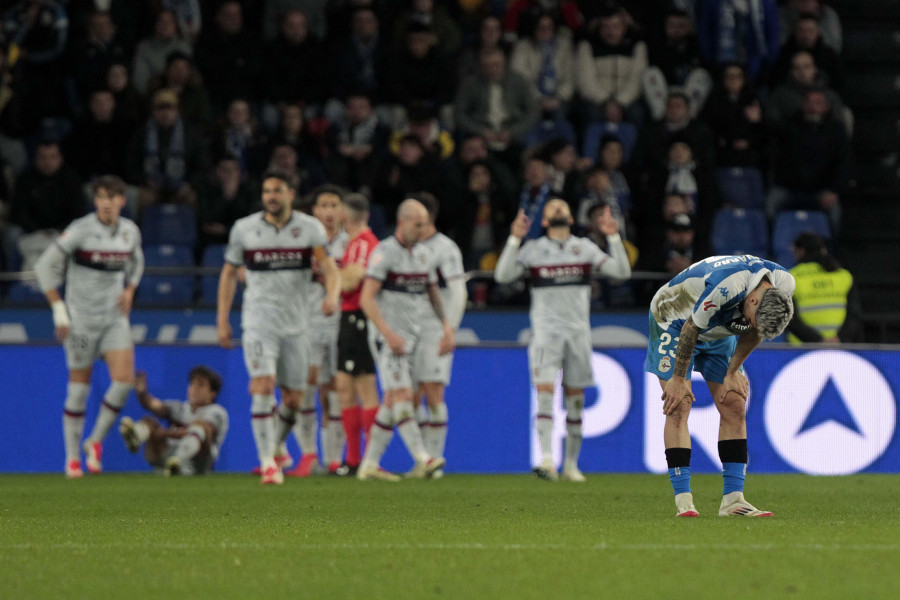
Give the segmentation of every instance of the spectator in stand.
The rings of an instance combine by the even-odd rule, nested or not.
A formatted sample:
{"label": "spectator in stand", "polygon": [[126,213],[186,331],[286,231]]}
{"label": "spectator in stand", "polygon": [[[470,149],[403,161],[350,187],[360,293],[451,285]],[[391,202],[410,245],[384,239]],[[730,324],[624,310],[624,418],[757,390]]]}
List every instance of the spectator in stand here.
{"label": "spectator in stand", "polygon": [[525,239],[537,239],[543,235],[542,217],[545,205],[552,196],[552,186],[550,180],[550,168],[540,155],[535,154],[526,159],[524,167],[524,184],[519,197],[519,207],[529,219],[530,226]]}
{"label": "spectator in stand", "polygon": [[130,125],[120,116],[116,114],[116,107],[114,95],[108,89],[97,89],[90,94],[87,113],[75,122],[72,132],[65,141],[66,156],[70,165],[76,170],[84,182],[105,174],[124,176],[125,157],[132,132]]}
{"label": "spectator in stand", "polygon": [[169,10],[162,10],[157,14],[153,34],[139,43],[135,52],[132,71],[132,81],[135,88],[140,94],[148,94],[151,79],[162,74],[166,66],[166,59],[174,52],[181,52],[189,55],[192,54],[192,46],[190,42],[182,37],[178,29],[176,14]]}
{"label": "spectator in stand", "polygon": [[196,199],[188,180],[191,174],[205,172],[210,166],[205,142],[195,130],[179,116],[178,95],[173,90],[161,89],[153,94],[151,115],[142,129],[137,130],[130,142],[126,162],[126,172],[129,182],[140,187],[140,207],[159,202],[169,202],[194,204]]}
{"label": "spectator in stand", "polygon": [[843,74],[838,53],[824,42],[821,33],[819,23],[815,16],[810,14],[803,14],[797,21],[793,32],[782,47],[780,59],[773,72],[771,80],[775,83],[782,83],[788,79],[791,66],[791,60],[795,54],[801,51],[809,52],[812,56],[819,72],[827,79],[827,83],[837,91],[841,91],[843,84]]}
{"label": "spectator in stand", "polygon": [[550,14],[544,13],[537,17],[527,37],[521,39],[515,44],[510,61],[510,69],[519,73],[533,84],[532,89],[539,101],[544,118],[558,121],[567,119],[574,90],[574,61],[571,37],[566,30],[559,30],[555,21]]}
{"label": "spectator in stand", "polygon": [[691,147],[696,161],[706,169],[714,168],[715,147],[709,129],[701,122],[691,118],[690,102],[686,94],[679,90],[672,90],[667,100],[666,112],[662,121],[650,123],[641,133],[632,163],[635,168],[650,172],[667,168],[669,148],[673,139],[678,136]]}
{"label": "spectator in stand", "polygon": [[200,77],[194,68],[193,61],[189,55],[181,52],[174,52],[167,57],[165,70],[160,77],[155,77],[151,80],[150,89],[155,92],[159,88],[170,88],[179,95],[179,111],[183,119],[202,132],[208,128],[211,113],[209,97],[200,81]]}
{"label": "spectator in stand", "polygon": [[509,159],[517,158],[517,143],[537,124],[540,109],[529,82],[520,75],[507,69],[505,54],[497,49],[483,51],[480,57],[481,74],[462,83],[456,97],[455,118],[458,130],[463,134],[477,134],[484,137],[492,151],[505,154]]}
{"label": "spectator in stand", "polygon": [[86,99],[91,91],[104,86],[106,75],[110,65],[115,61],[124,60],[127,55],[127,51],[117,38],[117,29],[110,13],[96,9],[89,15],[87,23],[87,37],[72,57],[72,69],[81,99]]}
{"label": "spectator in stand", "polygon": [[645,44],[637,39],[634,33],[630,32],[623,12],[619,9],[602,16],[588,25],[588,37],[578,44],[575,60],[575,84],[582,100],[582,121],[586,123],[603,120],[604,104],[613,103],[621,106],[627,120],[639,125],[643,122],[643,107],[641,103],[641,81],[647,66],[647,49]]}
{"label": "spectator in stand", "polygon": [[252,213],[259,197],[258,191],[242,170],[235,156],[221,155],[214,169],[197,183],[197,219],[199,238],[198,251],[202,254],[203,249],[209,244],[225,244],[228,240],[228,233],[236,220]]}
{"label": "spectator in stand", "polygon": [[585,186],[576,206],[578,212],[573,212],[575,219],[575,225],[582,230],[586,230],[590,228],[591,213],[596,206],[601,204],[609,207],[613,216],[619,222],[621,235],[626,238],[626,223],[624,214],[615,195],[608,172],[597,166],[588,171],[585,177]]}
{"label": "spectator in stand", "polygon": [[238,1],[226,1],[221,4],[216,13],[215,23],[211,27],[205,28],[196,45],[196,60],[198,68],[202,75],[215,114],[223,114],[232,100],[240,98],[255,102],[261,98],[262,61],[263,57],[257,36],[244,28],[242,8]]}
{"label": "spectator in stand", "polygon": [[416,192],[423,191],[434,193],[438,191],[439,173],[436,167],[437,159],[428,152],[418,137],[407,133],[400,141],[398,154],[388,159],[379,176],[373,195],[375,202],[382,204],[389,223],[392,227],[400,203]]}
{"label": "spectator in stand", "polygon": [[313,190],[325,182],[320,171],[315,169],[315,165],[308,166],[300,163],[298,154],[290,144],[281,144],[273,147],[266,170],[279,172],[290,178],[294,184],[299,198]]}
{"label": "spectator in stand", "polygon": [[325,107],[324,116],[333,123],[343,119],[346,107],[337,99],[344,98],[350,94],[366,94],[375,105],[383,101],[386,91],[388,51],[379,31],[379,21],[373,9],[362,5],[353,12],[351,33],[347,38],[337,44],[331,55],[335,63],[329,68],[331,85],[330,98]]}
{"label": "spectator in stand", "polygon": [[[404,108],[414,102],[426,103],[437,108],[442,115],[452,114],[452,101],[456,86],[456,73],[447,56],[438,46],[438,39],[429,25],[415,20],[410,22],[404,36],[404,43],[395,50],[391,65],[392,69],[390,97],[392,102]],[[406,118],[400,118],[399,122],[404,122]]]}
{"label": "spectator in stand", "polygon": [[554,196],[564,199],[570,206],[570,212],[574,215],[577,209],[578,201],[584,189],[585,179],[584,170],[588,165],[578,155],[573,144],[562,138],[555,138],[545,143],[541,151],[544,160],[550,167],[550,174],[551,188]]}
{"label": "spectator in stand", "polygon": [[87,202],[82,193],[77,172],[65,163],[59,144],[55,141],[39,141],[33,159],[33,167],[27,170],[18,178],[10,209],[10,225],[4,242],[7,246],[7,264],[15,264],[15,251],[22,258],[22,270],[32,270],[35,263],[43,251],[52,244],[62,230],[73,220],[86,212]]}
{"label": "spectator in stand", "polygon": [[[605,278],[598,278],[594,277],[591,281],[591,307],[597,309],[603,309],[611,307],[625,307],[634,305],[634,299],[631,281]],[[621,228],[623,223],[621,215],[616,215],[616,207],[600,199],[587,207],[586,218],[586,226],[583,227],[584,237],[595,243],[602,250],[608,254],[609,242],[603,232],[604,225],[611,220],[615,220]],[[629,264],[634,267],[639,256],[638,249],[622,235],[621,230],[622,242],[628,256]]]}
{"label": "spectator in stand", "polygon": [[306,105],[320,105],[324,100],[324,65],[325,55],[320,40],[314,35],[310,33],[307,15],[299,10],[289,10],[282,17],[279,34],[277,38],[266,43],[265,48],[264,81],[263,80],[265,102],[263,116],[264,124],[269,131],[276,130],[280,112],[286,105],[295,105],[302,102]]}
{"label": "spectator in stand", "polygon": [[191,42],[195,41],[198,37],[202,29],[202,15],[200,5],[200,0],[161,0],[161,4],[164,9],[170,10],[175,14],[178,27],[184,37]]}
{"label": "spectator in stand", "polygon": [[533,29],[541,14],[549,14],[558,23],[565,25],[571,32],[576,33],[580,32],[586,22],[577,1],[569,0],[513,0],[506,11],[504,28],[508,37],[527,37]]}
{"label": "spectator in stand", "polygon": [[471,44],[463,49],[457,62],[460,82],[465,82],[468,78],[480,75],[480,66],[479,57],[481,52],[492,49],[497,49],[508,55],[509,45],[504,42],[502,21],[496,16],[486,15],[480,21],[475,44]]}
{"label": "spectator in stand", "polygon": [[235,157],[238,161],[242,170],[255,175],[263,170],[266,161],[267,139],[260,129],[256,120],[252,115],[249,103],[243,99],[234,99],[229,104],[225,115],[220,125],[215,131],[212,137],[212,151],[216,154],[227,154]]}
{"label": "spectator in stand", "polygon": [[833,116],[826,94],[822,90],[812,89],[806,92],[801,112],[783,123],[777,134],[777,147],[773,160],[775,179],[766,200],[766,211],[770,219],[774,218],[781,209],[823,210],[828,214],[834,239],[840,230],[841,210],[840,196],[846,191],[850,178],[850,143],[843,124]]}
{"label": "spectator in stand", "polygon": [[301,106],[296,104],[287,104],[281,110],[281,116],[279,126],[270,143],[270,148],[266,154],[271,156],[271,149],[279,145],[289,145],[296,151],[298,163],[303,165],[314,174],[315,180],[325,180],[322,158],[322,141],[311,132]]}
{"label": "spectator in stand", "polygon": [[780,46],[778,9],[775,0],[702,0],[698,26],[698,38],[704,59],[715,67],[736,62],[744,65],[746,74],[753,81],[757,81],[763,73],[777,61]]}
{"label": "spectator in stand", "polygon": [[127,64],[123,62],[115,62],[110,65],[106,78],[106,87],[114,94],[116,115],[121,118],[132,128],[144,120],[144,102],[140,94],[131,82],[130,76]]}
{"label": "spectator in stand", "polygon": [[665,236],[662,246],[662,250],[658,255],[656,264],[646,266],[653,271],[664,271],[673,277],[701,258],[700,254],[695,251],[695,232],[693,222],[690,216],[684,213],[678,213],[666,222],[665,229]]}
{"label": "spectator in stand", "polygon": [[497,249],[502,245],[505,235],[517,209],[514,199],[497,184],[493,174],[491,164],[486,161],[477,161],[468,165],[465,175],[466,187],[462,197],[454,199],[456,217],[446,230],[463,251],[466,269],[483,269],[482,261],[484,257],[493,253],[496,261]]}
{"label": "spectator in stand", "polygon": [[791,67],[788,78],[784,83],[774,88],[770,95],[766,108],[767,118],[775,123],[789,119],[799,112],[804,103],[807,92],[812,89],[820,91],[825,95],[832,114],[845,123],[849,131],[850,127],[850,120],[845,114],[844,106],[839,96],[827,86],[824,78],[819,71],[812,55],[806,51],[799,51],[790,58]]}
{"label": "spectator in stand", "polygon": [[380,122],[369,97],[361,93],[353,93],[346,98],[346,115],[330,127],[326,135],[329,156],[326,160],[326,172],[330,181],[354,191],[370,196],[378,172],[384,159],[390,129]]}
{"label": "spectator in stand", "polygon": [[649,49],[649,62],[651,66],[645,71],[643,79],[644,97],[650,110],[650,115],[653,120],[659,120],[663,118],[668,91],[673,86],[683,89],[690,99],[692,117],[696,117],[703,107],[712,87],[712,80],[708,72],[703,68],[701,55],[693,23],[685,11],[677,9],[670,9],[665,18],[664,37],[660,43],[651,45]]}
{"label": "spectator in stand", "polygon": [[33,132],[47,118],[65,119],[70,116],[71,108],[75,101],[69,92],[70,79],[65,53],[69,32],[69,25],[65,3],[55,0],[20,0],[2,14],[2,33],[8,46],[8,60],[17,82],[17,92],[21,97],[22,131]]}
{"label": "spectator in stand", "polygon": [[840,54],[842,50],[842,29],[840,20],[836,11],[821,0],[789,0],[780,10],[782,43],[795,30],[795,26],[803,15],[813,15],[817,19],[823,42],[837,53]]}
{"label": "spectator in stand", "polygon": [[443,5],[437,3],[433,0],[409,0],[409,9],[399,15],[394,25],[394,39],[401,45],[406,31],[412,23],[418,23],[430,29],[437,38],[437,49],[446,56],[456,56],[461,46],[461,33],[457,24]]}
{"label": "spectator in stand", "polygon": [[441,127],[433,109],[428,104],[414,103],[407,111],[408,118],[406,127],[393,131],[390,142],[390,153],[396,156],[399,152],[401,140],[407,135],[412,135],[418,138],[430,156],[434,157],[439,161],[443,161],[451,157],[455,146],[452,134]]}
{"label": "spectator in stand", "polygon": [[715,139],[717,164],[720,168],[735,167],[760,169],[764,138],[763,118],[759,98],[752,84],[746,80],[743,67],[735,63],[724,66],[721,72],[721,80],[709,98],[704,115]]}
{"label": "spectator in stand", "polygon": [[266,40],[272,40],[276,38],[280,28],[283,24],[285,16],[291,12],[301,12],[307,17],[309,30],[319,39],[323,39],[332,33],[327,27],[325,16],[326,5],[337,4],[334,0],[264,0],[265,7],[263,17],[263,33]]}
{"label": "spectator in stand", "polygon": [[619,207],[624,214],[628,215],[632,209],[632,197],[629,183],[622,171],[623,167],[624,150],[621,140],[614,136],[608,135],[601,138],[598,166],[608,174],[612,190],[618,202]]}

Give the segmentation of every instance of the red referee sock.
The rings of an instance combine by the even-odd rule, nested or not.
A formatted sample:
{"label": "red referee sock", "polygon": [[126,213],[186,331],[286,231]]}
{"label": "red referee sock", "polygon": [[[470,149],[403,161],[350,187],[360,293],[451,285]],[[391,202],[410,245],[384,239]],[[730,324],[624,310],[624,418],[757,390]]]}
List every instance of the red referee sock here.
{"label": "red referee sock", "polygon": [[351,466],[358,466],[361,461],[361,441],[360,437],[362,425],[361,415],[362,411],[358,405],[341,411],[341,417],[346,436],[346,463]]}
{"label": "red referee sock", "polygon": [[362,426],[364,432],[367,440],[368,440],[370,430],[375,421],[376,415],[380,407],[377,406],[372,408],[364,408],[361,410]]}

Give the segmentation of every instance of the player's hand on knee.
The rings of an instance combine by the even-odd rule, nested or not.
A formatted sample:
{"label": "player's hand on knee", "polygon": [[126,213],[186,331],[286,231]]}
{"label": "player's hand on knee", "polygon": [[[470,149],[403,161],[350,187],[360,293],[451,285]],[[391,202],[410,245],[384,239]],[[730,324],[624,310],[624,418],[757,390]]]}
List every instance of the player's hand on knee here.
{"label": "player's hand on knee", "polygon": [[454,335],[452,331],[447,331],[442,337],[439,344],[439,355],[444,355],[452,352],[455,347],[455,342]]}
{"label": "player's hand on knee", "polygon": [[406,340],[398,334],[392,331],[390,331],[384,338],[392,352],[396,355],[403,355],[407,353],[406,346]]}
{"label": "player's hand on knee", "polygon": [[322,302],[322,312],[324,316],[331,316],[337,312],[337,305],[334,301],[329,298],[325,298]]}
{"label": "player's hand on knee", "polygon": [[690,403],[694,401],[694,397],[691,391],[690,384],[686,379],[672,377],[666,384],[662,395],[663,405],[663,411],[665,415],[669,415],[673,414],[683,401],[687,400]]}

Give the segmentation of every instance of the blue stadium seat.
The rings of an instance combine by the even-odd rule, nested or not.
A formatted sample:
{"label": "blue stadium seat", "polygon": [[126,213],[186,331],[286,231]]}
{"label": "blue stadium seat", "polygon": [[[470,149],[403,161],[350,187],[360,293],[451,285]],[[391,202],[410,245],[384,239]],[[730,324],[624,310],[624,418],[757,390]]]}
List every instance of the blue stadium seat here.
{"label": "blue stadium seat", "polygon": [[7,299],[10,303],[17,304],[28,304],[47,305],[47,300],[43,293],[36,287],[36,282],[32,285],[28,283],[19,281],[14,283],[8,288]]}
{"label": "blue stadium seat", "polygon": [[[201,294],[200,299],[202,303],[214,305],[217,303],[219,277],[218,273],[210,275],[202,275],[200,279]],[[227,245],[223,244],[211,244],[204,249],[201,259],[201,267],[210,267],[221,268],[224,263],[224,256]],[[241,305],[242,299],[243,285],[238,284],[234,300],[233,301],[233,306]]]}
{"label": "blue stadium seat", "polygon": [[542,144],[551,140],[562,138],[574,144],[576,140],[576,136],[574,128],[568,121],[562,120],[544,120],[524,136],[523,143],[526,147]]}
{"label": "blue stadium seat", "polygon": [[[191,275],[145,275],[139,285],[138,300],[143,304],[166,305],[188,304],[193,301],[195,282],[195,277]],[[189,267],[194,266],[192,250],[186,246],[164,245],[145,245],[143,249],[146,267]]]}
{"label": "blue stadium seat", "polygon": [[763,209],[765,195],[762,175],[758,169],[750,168],[731,167],[717,169],[717,180],[722,199],[726,203],[740,208],[751,209]]}
{"label": "blue stadium seat", "polygon": [[144,245],[173,245],[193,247],[196,242],[197,234],[196,214],[192,207],[184,204],[157,204],[146,207],[142,212],[140,228]]}
{"label": "blue stadium seat", "polygon": [[619,123],[601,122],[594,122],[587,127],[584,133],[582,156],[599,160],[600,140],[606,135],[616,136],[622,143],[623,149],[623,164],[628,162],[637,140],[637,128],[631,123],[623,122]]}
{"label": "blue stadium seat", "polygon": [[827,240],[831,238],[831,231],[827,216],[824,212],[816,211],[801,211],[788,210],[779,212],[776,216],[773,227],[773,253],[775,257],[775,261],[786,268],[790,268],[797,264],[792,250],[793,242],[800,233],[810,232],[818,234]]}
{"label": "blue stadium seat", "polygon": [[736,208],[722,208],[717,212],[712,225],[711,241],[715,254],[722,255],[731,255],[750,254],[763,258],[768,256],[769,237],[767,220],[764,213],[759,210]]}

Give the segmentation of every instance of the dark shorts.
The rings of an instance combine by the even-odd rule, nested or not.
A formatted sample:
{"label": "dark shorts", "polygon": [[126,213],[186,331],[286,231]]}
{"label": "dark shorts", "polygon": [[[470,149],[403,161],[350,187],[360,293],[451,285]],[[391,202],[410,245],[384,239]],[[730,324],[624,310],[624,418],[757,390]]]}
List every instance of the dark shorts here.
{"label": "dark shorts", "polygon": [[338,348],[337,371],[356,376],[375,374],[375,364],[368,344],[368,326],[366,317],[362,311],[342,312],[338,337]]}

